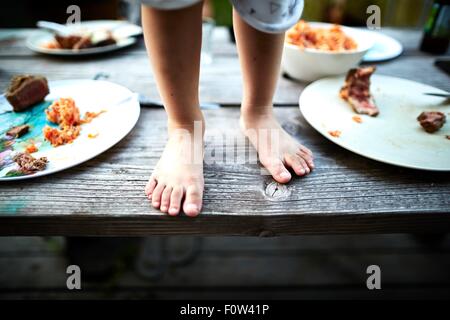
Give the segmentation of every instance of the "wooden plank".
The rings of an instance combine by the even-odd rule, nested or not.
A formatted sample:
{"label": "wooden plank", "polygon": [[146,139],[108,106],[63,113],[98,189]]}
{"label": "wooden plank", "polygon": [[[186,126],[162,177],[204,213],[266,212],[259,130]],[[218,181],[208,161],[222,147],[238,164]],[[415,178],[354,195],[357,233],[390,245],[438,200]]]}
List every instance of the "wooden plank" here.
{"label": "wooden plank", "polygon": [[[87,59],[82,61],[82,68],[79,60],[71,60],[51,59],[47,57],[40,56],[30,59],[1,58],[2,70],[0,74],[0,91],[4,91],[9,83],[11,77],[20,73],[42,74],[50,80],[81,79],[91,79],[99,72],[109,74],[109,80],[125,86],[131,90],[144,94],[153,99],[160,99],[150,65],[146,55],[128,56],[115,56],[99,62],[95,59]],[[199,91],[201,101],[228,104],[240,104],[242,95],[242,82],[239,64],[236,57],[231,56],[216,57],[214,64],[202,66]],[[426,57],[412,56],[378,65],[378,74],[387,75],[410,79],[434,86],[444,90],[450,90],[448,76],[433,65],[434,60]],[[299,96],[308,83],[299,82],[280,77],[274,101],[278,104],[298,104]],[[123,72],[126,67],[127,75]]]}
{"label": "wooden plank", "polygon": [[[429,232],[445,232],[450,230],[450,173],[421,173],[382,164],[353,154],[326,140],[308,126],[296,108],[277,108],[276,113],[286,130],[310,147],[316,155],[317,170],[310,176],[295,180],[285,187],[282,197],[273,197],[265,192],[272,179],[262,175],[259,165],[215,163],[205,167],[206,188],[203,214],[197,219],[167,217],[152,208],[144,196],[143,188],[164,146],[166,116],[163,110],[145,109],[135,130],[119,144],[104,154],[82,165],[48,177],[0,185],[0,235],[134,235],[167,234],[242,235],[272,236],[277,235],[314,234]],[[207,129],[207,151],[222,145],[216,138],[221,134],[230,134],[236,137],[241,136],[237,127],[239,112],[238,108],[223,108],[219,111],[207,110],[205,114],[210,129]]]}
{"label": "wooden plank", "polygon": [[[20,56],[25,57],[30,56],[32,57],[36,55],[33,51],[29,50],[26,46],[26,40],[36,29],[24,29],[4,29],[0,30],[0,57],[15,57]],[[423,30],[398,28],[384,28],[381,32],[398,40],[404,47],[405,54],[423,54],[418,50]],[[212,38],[212,48],[215,55],[236,55],[236,50],[235,46],[230,40],[228,30],[223,27],[219,27],[214,30]],[[145,47],[142,41],[139,41],[138,45],[134,46],[131,51],[123,51],[129,54],[145,53]]]}
{"label": "wooden plank", "polygon": [[[13,75],[23,73],[33,73],[45,75],[51,80],[82,78],[91,78],[100,71],[109,74],[111,81],[124,85],[132,90],[146,95],[154,99],[159,99],[154,78],[151,71],[144,45],[142,40],[134,47],[106,55],[77,58],[68,58],[54,57],[34,54],[24,47],[23,39],[27,35],[27,31],[18,31],[16,36],[12,30],[0,32],[0,52],[0,58],[2,62],[2,71],[0,75],[0,91],[4,90]],[[202,66],[200,81],[200,99],[205,102],[214,102],[226,104],[239,104],[242,96],[242,79],[235,46],[228,41],[225,29],[219,29],[216,33],[214,45],[214,59],[212,64]],[[402,41],[405,46],[405,52],[403,57],[379,65],[379,74],[386,74],[420,81],[445,90],[450,90],[450,86],[447,76],[433,65],[433,57],[419,52],[417,48],[421,33],[417,31],[412,31],[388,29],[387,34],[391,33]],[[307,83],[296,82],[280,77],[278,88],[273,101],[278,104],[297,104],[299,96]],[[7,40],[15,37],[20,40]],[[122,70],[127,70],[126,76]]]}

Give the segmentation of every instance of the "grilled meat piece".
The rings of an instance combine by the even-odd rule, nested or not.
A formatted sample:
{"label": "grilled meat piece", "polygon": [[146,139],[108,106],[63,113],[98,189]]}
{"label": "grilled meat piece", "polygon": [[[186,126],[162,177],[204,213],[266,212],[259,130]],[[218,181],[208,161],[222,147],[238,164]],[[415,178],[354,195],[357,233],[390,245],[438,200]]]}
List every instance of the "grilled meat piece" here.
{"label": "grilled meat piece", "polygon": [[6,135],[15,138],[19,138],[29,132],[30,126],[25,124],[26,125],[21,125],[14,127],[10,129],[6,132]]}
{"label": "grilled meat piece", "polygon": [[344,87],[341,89],[340,94],[341,98],[348,102],[357,114],[366,114],[370,116],[376,116],[379,114],[379,110],[375,104],[373,97],[370,92],[370,78],[377,68],[373,67],[362,67],[364,68],[351,69],[348,73],[346,78]]}
{"label": "grilled meat piece", "polygon": [[441,129],[446,121],[446,117],[444,113],[440,112],[436,112],[432,111],[434,112],[422,112],[417,119],[426,132],[431,133],[433,133]]}
{"label": "grilled meat piece", "polygon": [[42,157],[38,159],[34,158],[34,157],[27,153],[18,153],[18,154],[14,156],[13,160],[19,165],[21,171],[25,173],[31,173],[39,171],[43,171],[46,167],[48,161],[46,157]]}
{"label": "grilled meat piece", "polygon": [[11,82],[6,92],[5,91],[5,96],[9,102],[13,107],[13,111],[17,112],[25,110],[35,104],[44,100],[45,96],[49,93],[49,89],[46,77],[27,75],[19,75],[12,78]]}

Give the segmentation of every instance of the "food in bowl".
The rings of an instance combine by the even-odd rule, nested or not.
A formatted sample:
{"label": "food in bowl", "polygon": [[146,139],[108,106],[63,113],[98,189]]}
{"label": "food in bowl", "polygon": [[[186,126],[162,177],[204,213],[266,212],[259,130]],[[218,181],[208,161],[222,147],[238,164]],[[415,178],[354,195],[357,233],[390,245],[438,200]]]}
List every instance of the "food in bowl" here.
{"label": "food in bowl", "polygon": [[[291,78],[303,81],[314,81],[326,77],[346,74],[348,70],[357,67],[374,42],[373,37],[367,31],[325,23],[309,22],[306,28],[316,31],[311,31],[296,38],[297,34],[294,27],[288,31],[285,41],[282,62],[282,70]],[[319,32],[316,30],[323,30]]]}
{"label": "food in bowl", "polygon": [[297,46],[301,49],[306,48],[332,52],[349,51],[356,50],[358,46],[355,40],[344,32],[343,28],[339,25],[333,25],[330,27],[313,27],[308,23],[302,20],[301,20],[286,33],[286,42]]}
{"label": "food in bowl", "polygon": [[375,103],[375,101],[370,91],[370,78],[377,68],[373,67],[367,67],[351,69],[348,73],[344,85],[340,91],[340,97],[346,101],[353,109],[357,114],[365,114],[373,117],[379,115],[379,110]]}

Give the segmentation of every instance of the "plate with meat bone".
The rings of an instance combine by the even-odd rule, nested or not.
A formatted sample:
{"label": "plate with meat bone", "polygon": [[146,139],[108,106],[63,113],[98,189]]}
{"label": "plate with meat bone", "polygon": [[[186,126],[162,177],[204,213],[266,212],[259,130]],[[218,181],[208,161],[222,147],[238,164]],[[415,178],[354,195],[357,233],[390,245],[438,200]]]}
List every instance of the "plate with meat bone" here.
{"label": "plate with meat bone", "polygon": [[[137,122],[140,112],[140,107],[136,95],[126,88],[112,82],[96,80],[62,80],[60,81],[49,81],[50,94],[41,102],[22,112],[13,112],[11,106],[4,96],[0,95],[0,181],[6,181],[28,179],[50,174],[73,167],[93,158],[109,149],[125,137],[133,128]],[[50,144],[43,136],[43,127],[48,126],[57,126],[48,121],[45,111],[56,99],[72,97],[82,116],[87,112],[103,112],[90,122],[82,125],[80,134],[73,142],[55,147]],[[29,144],[35,144],[39,151],[30,154],[35,158],[47,157],[48,162],[46,168],[42,171],[23,174],[17,171],[17,165],[12,161],[14,154],[24,152]],[[9,139],[6,134],[9,128],[26,124],[31,127],[26,134],[14,140]]]}
{"label": "plate with meat bone", "polygon": [[[423,93],[446,93],[445,91],[423,84],[404,79],[379,75],[372,75],[371,92],[380,111],[379,115],[375,117],[356,114],[350,105],[340,97],[339,92],[344,84],[344,77],[337,77],[321,79],[308,86],[301,95],[299,104],[301,112],[309,124],[325,137],[340,146],[364,157],[393,165],[409,168],[433,171],[450,171],[450,102],[443,98],[427,96]],[[416,119],[424,111],[440,111],[446,115],[447,121],[440,130],[432,134],[425,132]]]}

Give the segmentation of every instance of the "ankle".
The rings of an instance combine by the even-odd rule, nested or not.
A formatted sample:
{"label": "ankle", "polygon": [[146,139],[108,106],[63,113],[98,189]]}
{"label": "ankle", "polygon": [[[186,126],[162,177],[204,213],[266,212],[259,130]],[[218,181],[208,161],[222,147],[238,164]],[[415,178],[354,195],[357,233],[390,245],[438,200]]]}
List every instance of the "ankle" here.
{"label": "ankle", "polygon": [[274,116],[272,107],[268,108],[266,107],[256,108],[252,109],[243,107],[241,110],[240,120],[244,123],[253,123],[260,120],[264,119],[273,118]]}
{"label": "ankle", "polygon": [[168,129],[169,133],[175,130],[180,129],[189,130],[187,131],[193,132],[194,130],[201,129],[204,133],[205,127],[205,121],[202,113],[200,112],[197,114],[184,117],[182,119],[178,119],[170,118],[169,116],[168,123]]}

